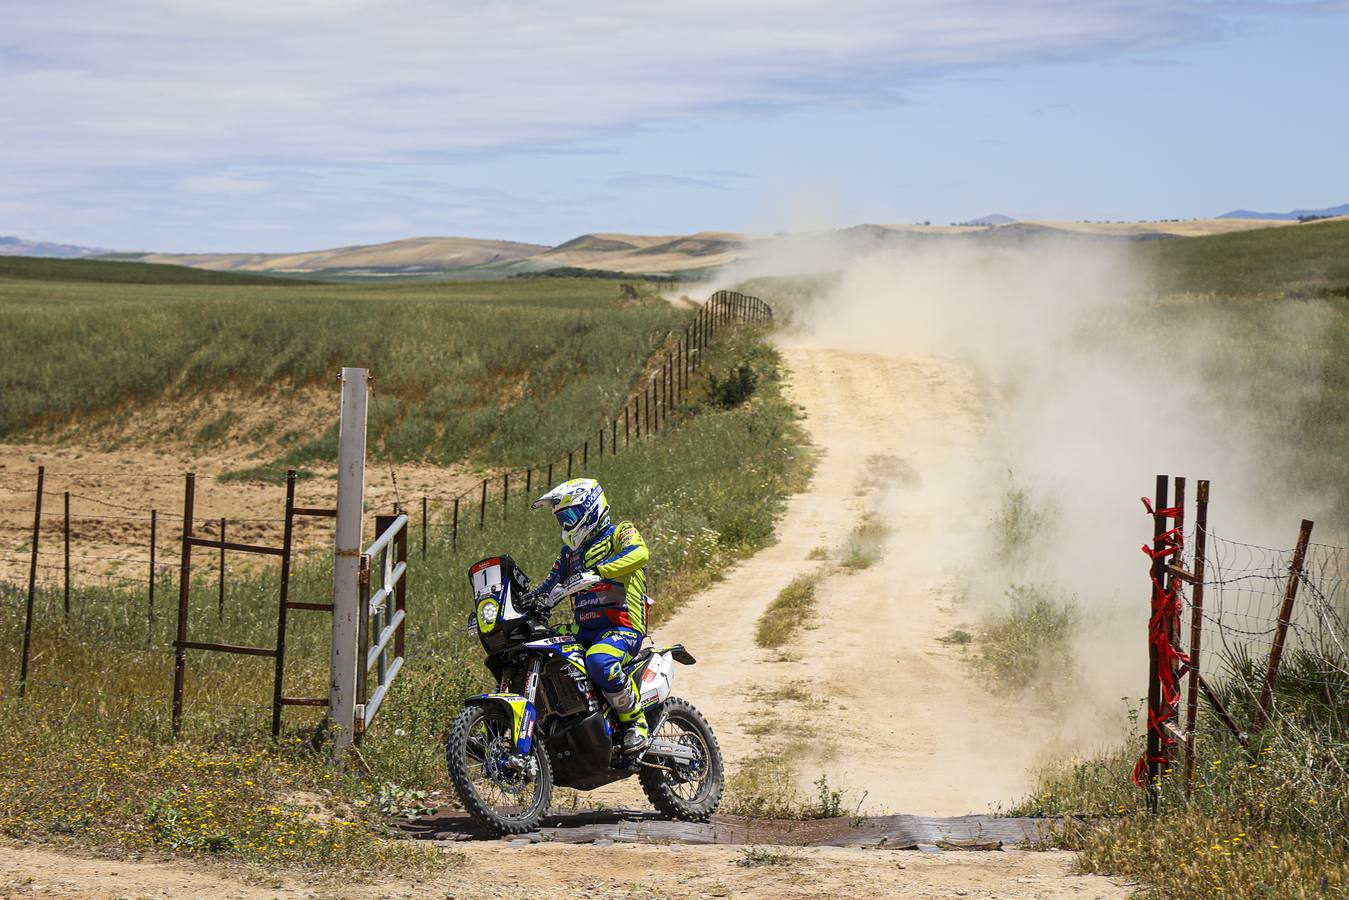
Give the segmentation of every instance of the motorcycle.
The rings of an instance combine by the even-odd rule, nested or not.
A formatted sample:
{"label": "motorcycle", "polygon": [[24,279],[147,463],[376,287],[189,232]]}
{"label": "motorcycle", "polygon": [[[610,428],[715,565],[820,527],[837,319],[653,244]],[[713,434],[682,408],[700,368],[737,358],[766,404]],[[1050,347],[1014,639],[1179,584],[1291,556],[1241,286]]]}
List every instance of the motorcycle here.
{"label": "motorcycle", "polygon": [[705,718],[691,703],[671,695],[674,664],[693,665],[696,659],[681,645],[646,648],[623,668],[637,682],[650,733],[649,743],[635,754],[621,752],[621,725],[586,674],[584,648],[572,637],[548,625],[551,611],[558,603],[599,583],[595,575],[581,575],[561,583],[541,602],[528,602],[529,579],[508,555],[483,559],[468,569],[475,603],[468,630],[477,634],[487,654],[486,664],[499,686],[496,692],[471,697],[452,725],[446,742],[449,775],[462,805],[475,820],[497,835],[520,834],[536,829],[548,809],[554,786],[588,790],[636,775],[646,797],[667,818],[706,822],[720,804],[724,787],[724,768],[717,740]]}

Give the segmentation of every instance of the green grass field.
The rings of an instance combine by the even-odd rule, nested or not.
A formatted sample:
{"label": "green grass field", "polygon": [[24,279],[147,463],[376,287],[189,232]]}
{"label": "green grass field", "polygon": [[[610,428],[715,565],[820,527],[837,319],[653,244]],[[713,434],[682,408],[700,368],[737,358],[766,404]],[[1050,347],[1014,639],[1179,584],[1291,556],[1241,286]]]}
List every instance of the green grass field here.
{"label": "green grass field", "polygon": [[[375,375],[375,399],[369,412],[373,454],[393,460],[527,464],[572,446],[578,436],[598,427],[621,406],[650,352],[691,317],[650,293],[621,300],[619,285],[605,280],[553,279],[381,286],[303,285],[272,279],[256,284],[221,275],[218,283],[134,284],[5,276],[0,269],[0,434],[0,440],[43,434],[44,428],[76,421],[92,427],[154,404],[207,398],[224,388],[277,405],[277,428],[297,409],[290,389],[332,384],[339,366],[367,366]],[[314,434],[292,436],[280,466],[327,460],[334,451],[333,434],[319,428]],[[165,266],[142,266],[178,278],[191,270]],[[57,278],[86,261],[44,268]],[[134,264],[102,263],[116,270]]]}
{"label": "green grass field", "polygon": [[[44,590],[39,595],[29,699],[20,704],[9,680],[0,692],[0,765],[28,775],[0,781],[0,832],[16,837],[136,851],[151,850],[339,874],[365,860],[370,872],[404,871],[446,863],[414,843],[382,841],[384,816],[418,791],[446,790],[442,737],[466,695],[487,687],[481,649],[465,628],[469,611],[468,564],[489,555],[510,551],[534,578],[543,575],[558,550],[557,525],[548,512],[528,510],[523,495],[505,517],[494,507],[484,526],[462,525],[456,549],[446,522],[433,520],[428,558],[413,557],[409,578],[408,663],[361,750],[371,773],[336,773],[323,763],[315,710],[288,710],[284,738],[274,745],[267,737],[270,661],[193,652],[189,666],[183,740],[169,741],[173,622],[166,607],[147,625],[144,587],[116,582],[78,589],[69,622],[62,618],[60,590]],[[617,514],[635,521],[654,552],[649,569],[655,628],[697,590],[720,578],[726,564],[769,543],[784,499],[804,486],[812,461],[793,407],[781,396],[777,354],[753,328],[723,330],[692,385],[688,401],[662,430],[618,455],[593,460],[583,474],[601,479]],[[194,638],[266,646],[274,640],[277,572],[272,568],[253,577],[231,576],[223,622],[217,622],[214,575],[205,570],[192,587],[190,632]],[[289,633],[286,690],[290,695],[321,695],[325,692],[329,619],[320,613],[296,612]],[[748,401],[728,408],[710,396],[710,376],[749,366],[759,375]],[[22,614],[18,585],[0,585],[0,632],[4,659],[17,660]],[[330,591],[331,562],[322,553],[298,565],[290,596],[319,599]],[[159,593],[171,605],[175,577],[166,571]],[[320,797],[321,816],[296,797]],[[665,634],[671,640],[688,639],[696,653],[696,636]]]}
{"label": "green grass field", "polygon": [[33,281],[55,281],[108,284],[203,285],[243,286],[250,285],[279,286],[289,282],[304,284],[299,280],[259,274],[219,272],[180,266],[92,259],[55,259],[0,256],[0,279],[21,279]]}
{"label": "green grass field", "polygon": [[1158,288],[1164,292],[1209,293],[1226,297],[1275,296],[1349,298],[1349,221],[1321,222],[1194,238],[1144,242],[1134,249],[1138,258],[1155,272]]}

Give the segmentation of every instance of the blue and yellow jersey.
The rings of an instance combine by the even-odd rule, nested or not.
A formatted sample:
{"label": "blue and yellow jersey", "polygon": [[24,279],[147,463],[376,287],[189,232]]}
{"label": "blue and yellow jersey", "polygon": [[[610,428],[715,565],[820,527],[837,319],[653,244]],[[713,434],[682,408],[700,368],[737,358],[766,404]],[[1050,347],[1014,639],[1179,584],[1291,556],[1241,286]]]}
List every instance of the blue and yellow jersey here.
{"label": "blue and yellow jersey", "polygon": [[576,625],[586,631],[614,627],[628,627],[644,635],[646,631],[646,600],[644,568],[649,559],[649,550],[634,525],[627,521],[604,526],[583,550],[573,551],[564,546],[558,559],[540,587],[545,593],[561,581],[585,569],[593,570],[603,581],[590,590],[573,597]]}

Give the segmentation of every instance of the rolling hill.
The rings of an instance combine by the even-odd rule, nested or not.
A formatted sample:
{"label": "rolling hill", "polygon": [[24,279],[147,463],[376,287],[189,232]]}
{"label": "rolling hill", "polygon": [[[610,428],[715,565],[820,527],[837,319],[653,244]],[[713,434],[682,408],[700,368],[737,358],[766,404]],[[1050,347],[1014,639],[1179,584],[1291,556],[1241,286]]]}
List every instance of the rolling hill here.
{"label": "rolling hill", "polygon": [[[685,277],[716,269],[769,248],[790,254],[820,239],[860,251],[878,246],[963,235],[975,240],[1016,241],[1054,232],[1105,239],[1138,240],[1202,236],[1298,226],[1296,219],[1237,218],[1230,214],[1219,218],[1125,222],[1042,220],[1017,220],[998,215],[959,225],[905,224],[866,224],[825,232],[760,236],[728,232],[701,232],[685,235],[643,235],[603,232],[587,233],[552,247],[539,244],[457,237],[417,237],[382,243],[293,253],[99,253],[98,259],[174,266],[219,272],[252,273],[332,281],[419,280],[488,280],[560,269]],[[0,237],[0,257],[35,243]],[[72,255],[86,256],[86,248],[66,247]]]}
{"label": "rolling hill", "polygon": [[505,241],[452,237],[419,237],[372,245],[354,246],[308,252],[257,254],[239,253],[175,254],[160,253],[116,254],[114,258],[151,263],[162,263],[221,271],[243,271],[303,274],[335,271],[364,272],[370,275],[426,273],[507,262],[532,256],[548,250],[547,246]]}

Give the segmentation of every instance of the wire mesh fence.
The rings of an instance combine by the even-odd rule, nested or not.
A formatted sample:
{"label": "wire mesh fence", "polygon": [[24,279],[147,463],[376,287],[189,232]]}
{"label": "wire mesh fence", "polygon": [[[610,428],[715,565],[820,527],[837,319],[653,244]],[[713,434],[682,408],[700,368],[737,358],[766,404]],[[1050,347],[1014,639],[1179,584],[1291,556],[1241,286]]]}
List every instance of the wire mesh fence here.
{"label": "wire mesh fence", "polygon": [[1234,739],[1244,747],[1272,726],[1281,726],[1335,745],[1349,742],[1349,548],[1310,541],[1314,523],[1305,519],[1291,548],[1271,547],[1237,540],[1214,529],[1207,520],[1209,483],[1201,480],[1195,509],[1186,508],[1184,479],[1174,479],[1175,506],[1167,506],[1171,483],[1159,475],[1155,499],[1144,501],[1154,521],[1154,541],[1143,549],[1151,559],[1152,611],[1149,622],[1148,747],[1135,770],[1134,781],[1156,792],[1160,773],[1171,766],[1183,747],[1186,792],[1194,785],[1196,741]]}

